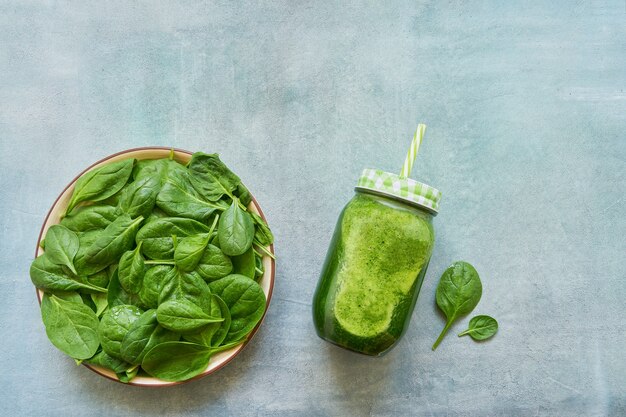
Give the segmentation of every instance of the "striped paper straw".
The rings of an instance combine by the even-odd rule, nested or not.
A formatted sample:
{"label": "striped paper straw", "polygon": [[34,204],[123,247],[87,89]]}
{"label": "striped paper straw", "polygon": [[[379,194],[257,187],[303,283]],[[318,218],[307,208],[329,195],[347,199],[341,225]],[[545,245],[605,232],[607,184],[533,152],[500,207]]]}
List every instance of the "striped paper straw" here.
{"label": "striped paper straw", "polygon": [[411,145],[409,149],[401,172],[399,177],[405,178],[409,177],[412,170],[413,165],[423,138],[426,127],[427,126],[423,124],[419,124],[414,135]]}

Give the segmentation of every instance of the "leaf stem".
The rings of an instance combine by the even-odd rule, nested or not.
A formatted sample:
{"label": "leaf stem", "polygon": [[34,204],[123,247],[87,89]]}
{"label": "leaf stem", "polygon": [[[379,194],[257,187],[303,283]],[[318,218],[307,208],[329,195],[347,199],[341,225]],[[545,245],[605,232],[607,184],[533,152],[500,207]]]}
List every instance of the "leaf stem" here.
{"label": "leaf stem", "polygon": [[458,337],[461,337],[469,334],[471,329],[468,329],[458,334]]}
{"label": "leaf stem", "polygon": [[265,254],[271,258],[275,260],[276,259],[274,255],[264,247],[261,245],[256,241],[253,243]]}
{"label": "leaf stem", "polygon": [[220,216],[217,213],[216,215],[211,226],[210,225],[209,234],[208,232],[210,238],[218,222]]}
{"label": "leaf stem", "polygon": [[452,324],[452,320],[449,320],[446,324],[436,341],[432,347],[433,352],[439,345],[440,344],[451,325]]}

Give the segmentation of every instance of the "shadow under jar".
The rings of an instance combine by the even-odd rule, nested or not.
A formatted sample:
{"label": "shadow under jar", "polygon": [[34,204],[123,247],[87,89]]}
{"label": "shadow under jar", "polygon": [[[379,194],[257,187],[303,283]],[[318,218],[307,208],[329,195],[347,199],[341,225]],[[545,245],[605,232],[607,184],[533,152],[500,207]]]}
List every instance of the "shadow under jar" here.
{"label": "shadow under jar", "polygon": [[377,356],[385,353],[394,346],[406,330],[426,272],[434,244],[434,232],[431,219],[436,215],[441,194],[438,190],[413,180],[378,170],[365,169],[355,190],[355,195],[347,204],[339,217],[313,300],[313,317],[317,333],[322,338],[341,347],[364,354]]}

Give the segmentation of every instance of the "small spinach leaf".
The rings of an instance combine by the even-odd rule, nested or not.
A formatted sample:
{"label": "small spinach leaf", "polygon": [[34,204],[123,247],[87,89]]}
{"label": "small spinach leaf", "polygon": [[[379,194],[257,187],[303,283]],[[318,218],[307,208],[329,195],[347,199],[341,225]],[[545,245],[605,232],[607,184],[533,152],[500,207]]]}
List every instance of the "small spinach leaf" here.
{"label": "small spinach leaf", "polygon": [[489,316],[485,315],[479,315],[472,318],[469,323],[469,328],[463,332],[458,335],[460,337],[465,335],[469,335],[475,340],[483,340],[487,339],[491,337],[496,333],[498,329],[498,325],[497,321],[493,318]]}
{"label": "small spinach leaf", "polygon": [[125,252],[122,256],[119,261],[118,269],[119,281],[124,290],[132,294],[136,294],[140,291],[143,277],[145,272],[145,266],[144,259],[141,253],[141,241],[138,246],[133,250]]}
{"label": "small spinach leaf", "polygon": [[259,284],[247,277],[233,274],[210,283],[211,291],[222,299],[228,307],[231,315],[231,324],[227,335],[224,340],[225,343],[241,339],[249,333],[257,324],[263,316],[265,310],[266,302],[265,294]]}
{"label": "small spinach leaf", "polygon": [[209,227],[197,221],[191,219],[174,217],[165,217],[156,219],[144,225],[138,232],[136,238],[137,243],[143,242],[142,251],[147,258],[156,259],[173,259],[174,253],[173,234],[179,238],[202,233],[208,233]]}
{"label": "small spinach leaf", "polygon": [[171,341],[178,341],[181,336],[177,333],[172,332],[160,326],[157,320],[157,315],[156,310],[152,309],[143,313],[130,327],[128,332],[123,338],[120,351],[123,359],[129,363],[139,365],[142,361],[146,353],[155,346],[161,343]]}
{"label": "small spinach leaf", "polygon": [[51,295],[53,295],[63,300],[68,301],[80,303],[83,303],[83,298],[82,300],[81,294],[75,291],[46,291],[46,294]]}
{"label": "small spinach leaf", "polygon": [[32,263],[30,269],[30,276],[33,283],[36,287],[43,290],[58,291],[64,291],[81,290],[91,292],[106,292],[106,289],[98,287],[89,283],[81,277],[75,275],[68,269],[62,266],[57,265],[50,261],[45,253],[35,259]]}
{"label": "small spinach leaf", "polygon": [[99,287],[106,288],[108,287],[109,281],[109,276],[107,270],[103,270],[87,277],[87,281],[91,284]]}
{"label": "small spinach leaf", "polygon": [[[213,341],[221,328],[225,327],[227,333],[227,330],[230,325],[230,316],[228,308],[222,300],[212,293],[211,298],[210,316],[224,319],[220,322],[216,322],[206,325],[199,331],[195,333],[187,333],[183,336],[184,340],[206,346],[213,346]],[[218,339],[221,336],[217,336]]]}
{"label": "small spinach leaf", "polygon": [[105,313],[100,322],[98,329],[98,334],[103,350],[109,355],[119,359],[123,359],[121,355],[121,347],[123,339],[128,332],[132,324],[141,316],[142,312],[138,307],[127,305],[118,305],[111,308]]}
{"label": "small spinach leaf", "polygon": [[122,213],[128,214],[132,219],[140,216],[145,217],[149,216],[155,206],[156,198],[160,188],[159,179],[154,177],[145,177],[128,184],[122,191],[118,207]]}
{"label": "small spinach leaf", "polygon": [[233,269],[233,264],[230,258],[223,253],[218,247],[212,244],[208,244],[197,266],[196,271],[200,276],[207,281],[210,281],[221,278],[231,273]]}
{"label": "small spinach leaf", "polygon": [[142,301],[139,295],[126,292],[119,282],[119,274],[117,269],[115,269],[112,274],[109,283],[107,294],[107,298],[108,306],[111,307],[122,305],[132,305],[142,309],[146,306]]}
{"label": "small spinach leaf", "polygon": [[98,238],[85,250],[84,260],[89,263],[84,269],[92,273],[98,272],[118,260],[122,254],[131,248],[134,242],[135,236],[143,220],[141,216],[135,219],[125,214],[119,217],[102,231]]}
{"label": "small spinach leaf", "polygon": [[161,186],[170,178],[177,178],[180,176],[184,176],[188,174],[188,172],[184,166],[172,159],[162,158],[164,159],[150,160],[141,160],[136,163],[133,172],[133,177],[135,180],[139,180],[143,178],[150,177],[158,178]]}
{"label": "small spinach leaf", "polygon": [[274,236],[269,227],[263,218],[257,214],[251,211],[249,211],[255,225],[255,240],[263,246],[267,246],[272,244],[274,240]]}
{"label": "small spinach leaf", "polygon": [[93,275],[98,272],[93,272],[91,267],[86,257],[86,252],[89,247],[95,242],[102,233],[103,229],[99,229],[97,230],[91,230],[84,232],[78,232],[79,244],[80,244],[79,249],[75,257],[74,262],[75,267],[79,275]]}
{"label": "small spinach leaf", "polygon": [[178,243],[175,249],[174,256],[174,260],[178,268],[184,271],[189,272],[195,269],[203,255],[209,240],[209,234],[201,234],[182,238]]}
{"label": "small spinach leaf", "polygon": [[75,232],[86,232],[86,231],[103,229],[117,218],[116,209],[114,206],[104,205],[91,205],[75,209],[72,214],[62,219],[60,224]]}
{"label": "small spinach leaf", "polygon": [[163,286],[172,278],[168,276],[175,273],[175,269],[171,266],[167,265],[157,265],[147,269],[143,279],[142,286],[139,293],[139,297],[143,304],[155,310],[158,306],[159,300],[159,296],[163,289]]}
{"label": "small spinach leaf", "polygon": [[45,294],[42,300],[41,312],[47,335],[51,342],[60,350],[75,359],[86,359],[92,357],[98,349],[99,343],[97,332],[98,326],[98,319],[95,313],[87,306],[81,303],[64,300],[55,296]]}
{"label": "small spinach leaf", "polygon": [[216,330],[211,339],[211,346],[220,346],[223,342],[228,334],[231,324],[232,318],[228,306],[218,295],[212,294],[212,303],[218,305],[220,309],[222,316],[224,320],[220,324],[219,328]]}
{"label": "small spinach leaf", "polygon": [[220,317],[213,317],[204,312],[202,308],[184,298],[178,298],[161,303],[157,310],[157,318],[160,325],[167,329],[182,333],[194,332],[211,323],[220,322],[224,319]]}
{"label": "small spinach leaf", "polygon": [[240,178],[231,171],[220,159],[218,154],[206,154],[198,152],[193,154],[188,166],[190,172],[193,179],[193,184],[197,190],[201,193],[204,198],[210,201],[217,201],[224,195],[234,198],[233,192],[241,182]]}
{"label": "small spinach leaf", "polygon": [[117,374],[124,373],[128,369],[132,367],[132,365],[120,359],[112,357],[102,350],[91,358],[85,361],[88,364],[97,366],[105,368],[111,370]]}
{"label": "small spinach leaf", "polygon": [[163,284],[161,292],[159,295],[159,305],[167,301],[177,299],[185,299],[198,306],[206,313],[210,312],[211,292],[207,284],[197,273],[193,272],[188,273],[181,271],[174,267],[171,272],[166,275],[166,280]]}
{"label": "small spinach leaf", "polygon": [[79,239],[76,233],[61,225],[53,225],[48,230],[46,234],[46,248],[45,250],[49,260],[55,264],[67,266],[75,275],[78,275],[73,264],[74,259],[79,249]]}
{"label": "small spinach leaf", "polygon": [[262,256],[256,253],[255,254],[255,275],[254,279],[258,282],[263,276],[265,271],[265,269]]}
{"label": "small spinach leaf", "polygon": [[102,293],[94,293],[90,294],[92,302],[96,308],[95,312],[98,317],[100,317],[108,307],[108,294]]}
{"label": "small spinach leaf", "polygon": [[67,208],[66,213],[71,213],[74,207],[78,204],[84,201],[101,201],[117,193],[126,183],[131,175],[134,159],[126,159],[121,161],[107,164],[83,174],[76,182],[73,193]]}
{"label": "small spinach leaf", "polygon": [[234,191],[234,195],[241,201],[242,205],[246,207],[251,203],[252,199],[252,197],[248,189],[242,184],[244,183],[239,183],[236,190]]}
{"label": "small spinach leaf", "polygon": [[183,175],[176,178],[170,178],[162,187],[157,197],[156,203],[158,207],[171,216],[179,216],[194,219],[205,223],[216,210],[224,210],[228,206],[222,202],[211,202],[204,200],[193,187],[189,179]]}
{"label": "small spinach leaf", "polygon": [[434,351],[443,339],[446,333],[454,321],[458,318],[471,312],[479,302],[482,294],[482,285],[478,274],[474,267],[467,262],[457,261],[445,270],[441,278],[436,291],[436,300],[437,304],[447,317],[447,323],[431,349]]}
{"label": "small spinach leaf", "polygon": [[254,237],[254,224],[250,215],[239,207],[237,199],[234,199],[230,207],[222,214],[219,220],[218,229],[218,236],[221,250],[227,255],[232,256],[240,255],[247,251],[252,245]]}
{"label": "small spinach leaf", "polygon": [[251,246],[247,251],[240,255],[232,257],[233,270],[232,273],[237,274],[243,275],[252,279],[256,278],[255,277],[255,267],[256,269],[255,255],[254,251]]}
{"label": "small spinach leaf", "polygon": [[146,354],[142,363],[142,367],[149,375],[168,381],[181,381],[189,379],[201,373],[207,368],[211,354],[211,348],[209,347],[187,342],[166,342],[158,345],[153,348]]}

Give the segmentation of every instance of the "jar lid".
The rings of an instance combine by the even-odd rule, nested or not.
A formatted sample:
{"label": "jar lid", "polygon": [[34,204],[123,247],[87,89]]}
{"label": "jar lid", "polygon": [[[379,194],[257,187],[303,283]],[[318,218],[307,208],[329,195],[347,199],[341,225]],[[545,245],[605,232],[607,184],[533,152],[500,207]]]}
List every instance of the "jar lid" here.
{"label": "jar lid", "polygon": [[392,196],[401,199],[428,209],[436,214],[438,211],[441,195],[440,191],[430,186],[408,178],[376,169],[364,169],[355,188]]}

